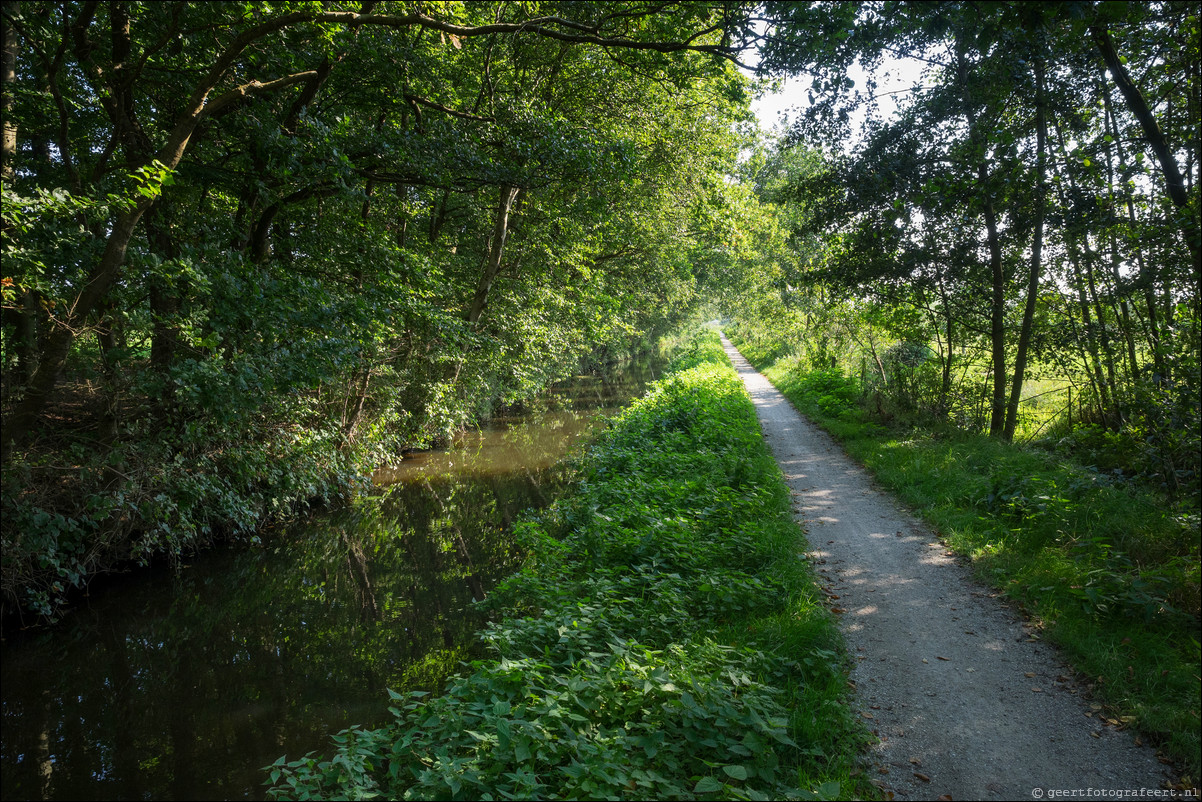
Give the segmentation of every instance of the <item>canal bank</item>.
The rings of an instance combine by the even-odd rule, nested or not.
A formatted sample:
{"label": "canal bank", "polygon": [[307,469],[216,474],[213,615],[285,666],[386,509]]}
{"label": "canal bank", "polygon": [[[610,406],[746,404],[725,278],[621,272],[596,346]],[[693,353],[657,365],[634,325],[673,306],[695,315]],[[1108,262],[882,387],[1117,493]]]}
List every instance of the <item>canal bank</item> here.
{"label": "canal bank", "polygon": [[837,628],[804,558],[808,547],[792,516],[790,495],[760,433],[753,406],[712,330],[694,339],[650,392],[623,412],[582,459],[580,489],[518,529],[531,557],[489,595],[490,622],[479,634],[487,655],[465,667],[439,695],[392,693],[391,721],[383,727],[357,727],[338,734],[334,746],[309,756],[283,755],[271,768],[272,796],[282,799],[404,798],[409,799],[688,799],[707,794],[734,799],[859,798],[876,794],[858,763],[866,732],[847,706],[847,660]]}
{"label": "canal bank", "polygon": [[354,506],[262,535],[259,548],[221,547],[196,555],[177,572],[164,566],[110,581],[55,628],[7,634],[2,661],[3,724],[2,795],[4,799],[262,798],[263,766],[280,755],[327,747],[329,734],[353,723],[373,725],[384,717],[385,688],[427,687],[464,657],[481,620],[469,611],[470,603],[515,569],[522,557],[509,536],[509,524],[525,509],[544,506],[560,494],[568,475],[559,463],[602,419],[639,394],[658,370],[657,363],[630,363],[612,374],[590,374],[558,386],[524,412],[463,436],[446,451],[420,452],[377,475],[378,493]]}

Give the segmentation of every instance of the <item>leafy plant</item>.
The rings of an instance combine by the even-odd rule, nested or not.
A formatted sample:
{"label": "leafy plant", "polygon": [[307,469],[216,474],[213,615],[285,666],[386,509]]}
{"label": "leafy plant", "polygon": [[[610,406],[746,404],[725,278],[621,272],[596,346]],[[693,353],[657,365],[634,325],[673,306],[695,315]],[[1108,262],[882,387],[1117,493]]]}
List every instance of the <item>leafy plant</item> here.
{"label": "leafy plant", "polygon": [[617,418],[583,460],[581,492],[518,527],[518,538],[533,554],[525,568],[500,584],[483,604],[495,619],[479,634],[491,659],[472,662],[441,696],[392,694],[394,723],[375,731],[348,730],[339,736],[332,758],[280,759],[267,769],[273,798],[698,798],[830,798],[850,790],[842,784],[863,732],[837,701],[845,693],[834,627],[795,557],[799,535],[778,470],[763,443],[750,402],[711,331],[686,345],[671,374]]}

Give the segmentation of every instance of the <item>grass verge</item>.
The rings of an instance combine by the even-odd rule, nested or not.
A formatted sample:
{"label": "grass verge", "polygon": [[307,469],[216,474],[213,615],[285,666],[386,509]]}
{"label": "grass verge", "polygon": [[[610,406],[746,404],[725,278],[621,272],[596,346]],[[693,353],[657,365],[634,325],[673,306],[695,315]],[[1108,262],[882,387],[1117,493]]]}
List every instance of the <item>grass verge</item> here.
{"label": "grass verge", "polygon": [[859,393],[855,381],[832,371],[804,371],[793,357],[779,357],[750,347],[748,357],[798,409],[841,441],[848,453],[935,528],[949,547],[971,561],[978,576],[1019,602],[1025,614],[1040,625],[1045,639],[1057,643],[1104,708],[1098,715],[1111,726],[1132,727],[1183,769],[1182,786],[1196,785],[1200,774],[1199,530],[1197,513],[1171,509],[1160,497],[1091,468],[1072,463],[1049,451],[1015,446],[985,436],[947,429],[890,429],[873,422],[855,403]]}
{"label": "grass verge", "polygon": [[706,332],[679,356],[671,374],[618,418],[585,457],[580,492],[517,529],[532,557],[524,569],[501,584],[487,600],[495,621],[480,634],[490,657],[472,663],[438,696],[392,694],[394,722],[375,731],[352,728],[336,736],[332,758],[281,759],[267,769],[275,798],[400,798],[677,799],[849,798],[875,792],[858,771],[858,755],[867,735],[849,711],[842,641],[801,556],[807,547],[790,513],[789,492],[761,437],[754,409],[713,332]]}

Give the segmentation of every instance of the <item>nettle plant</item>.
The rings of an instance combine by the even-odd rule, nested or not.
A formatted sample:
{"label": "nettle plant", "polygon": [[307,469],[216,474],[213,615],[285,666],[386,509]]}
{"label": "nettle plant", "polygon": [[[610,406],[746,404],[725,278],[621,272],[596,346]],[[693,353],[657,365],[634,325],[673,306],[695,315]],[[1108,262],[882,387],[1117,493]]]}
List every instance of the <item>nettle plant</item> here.
{"label": "nettle plant", "polygon": [[619,418],[584,459],[581,492],[518,527],[515,536],[531,556],[524,569],[500,584],[484,603],[495,619],[480,635],[490,659],[472,662],[441,696],[392,693],[394,722],[373,732],[354,728],[337,735],[333,758],[280,759],[268,768],[273,798],[313,798],[693,798],[704,793],[739,799],[832,797],[840,793],[837,781],[811,792],[800,789],[798,767],[823,751],[815,745],[798,744],[791,699],[807,673],[838,672],[837,660],[801,661],[773,636],[758,641],[750,634],[779,619],[794,621],[787,584],[775,562],[785,538],[797,537],[786,515],[788,497],[759,438],[753,409],[734,374],[712,335],[676,364],[685,369],[669,377]]}

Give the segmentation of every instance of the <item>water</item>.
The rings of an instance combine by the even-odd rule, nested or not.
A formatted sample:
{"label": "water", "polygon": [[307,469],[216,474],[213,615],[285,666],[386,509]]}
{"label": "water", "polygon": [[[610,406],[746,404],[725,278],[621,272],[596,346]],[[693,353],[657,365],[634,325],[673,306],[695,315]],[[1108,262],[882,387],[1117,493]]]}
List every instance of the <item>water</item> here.
{"label": "water", "polygon": [[422,453],[377,473],[378,498],[264,536],[262,548],[224,547],[199,555],[179,572],[165,567],[132,573],[93,595],[56,628],[9,636],[0,661],[3,724],[0,793],[4,799],[263,798],[263,767],[282,755],[297,757],[313,749],[328,753],[328,735],[352,724],[379,725],[386,719],[387,689],[430,689],[445,666],[466,658],[480,621],[468,606],[519,565],[521,557],[509,539],[508,526],[525,508],[546,506],[562,489],[567,476],[561,458],[597,426],[599,416],[641,393],[653,367],[637,364],[612,377],[585,376],[552,392],[530,415],[509,417],[463,437],[449,450]]}

